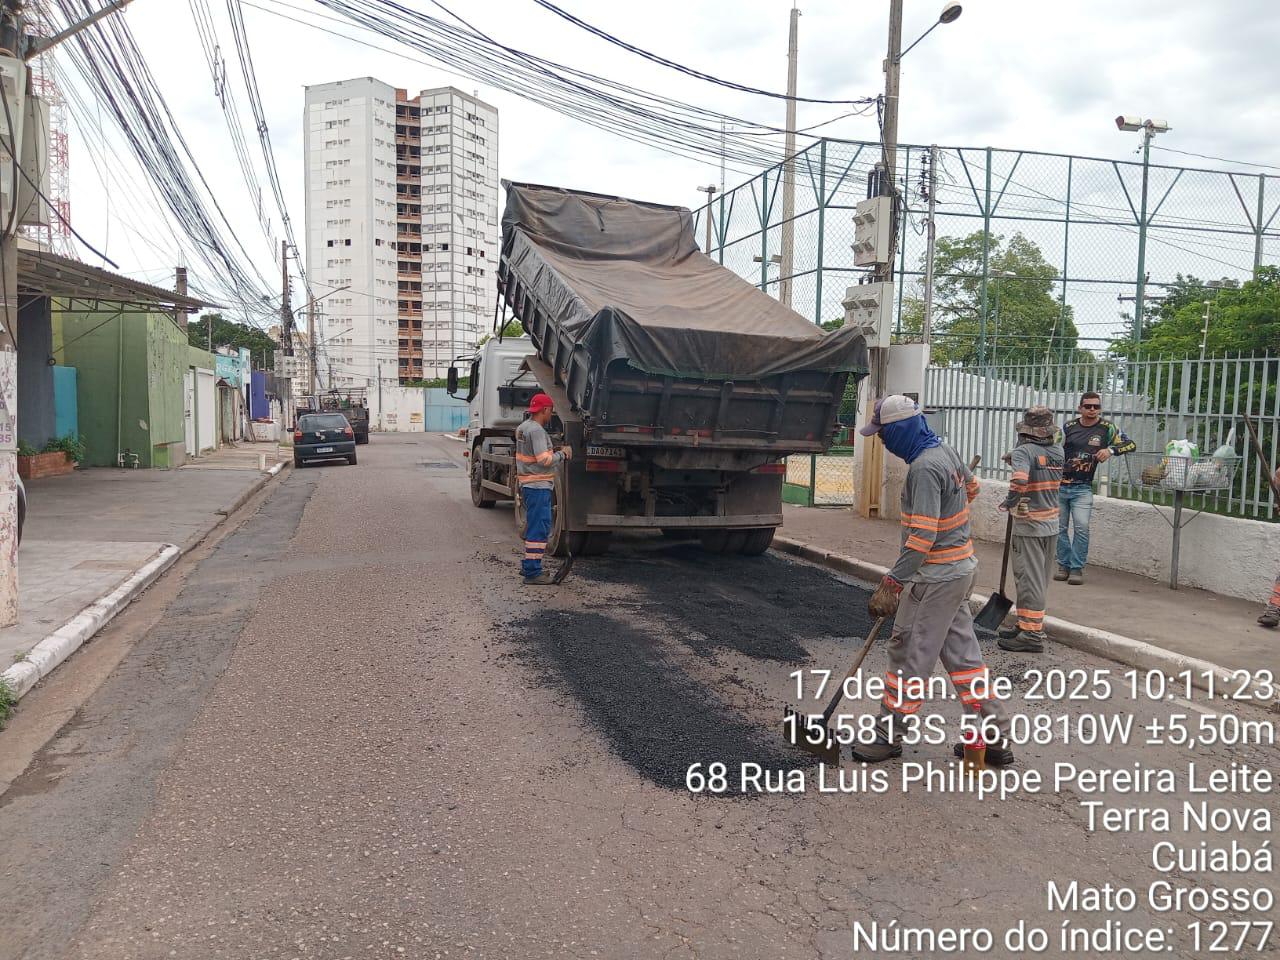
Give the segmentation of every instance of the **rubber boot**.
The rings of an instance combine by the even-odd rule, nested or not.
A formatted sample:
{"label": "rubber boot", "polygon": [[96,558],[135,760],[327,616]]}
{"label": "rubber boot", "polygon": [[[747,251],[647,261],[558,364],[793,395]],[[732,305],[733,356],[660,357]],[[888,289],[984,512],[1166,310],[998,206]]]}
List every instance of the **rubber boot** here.
{"label": "rubber boot", "polygon": [[1015,636],[1008,638],[1002,636],[998,641],[998,645],[1001,649],[1012,652],[1040,653],[1044,652],[1044,634],[1024,630],[1018,632]]}
{"label": "rubber boot", "polygon": [[[987,766],[996,767],[1004,767],[1012,764],[1016,761],[1006,739],[1000,745],[988,744],[985,749],[985,762]],[[958,759],[963,759],[964,753],[964,743],[956,743],[953,748],[953,755]]]}
{"label": "rubber boot", "polygon": [[1258,624],[1264,627],[1273,629],[1280,625],[1280,607],[1268,606],[1261,615],[1257,619]]}
{"label": "rubber boot", "polygon": [[851,749],[853,760],[869,763],[877,763],[901,757],[902,753],[902,746],[890,735],[887,718],[881,717],[875,725],[875,736],[872,743],[853,743]]}

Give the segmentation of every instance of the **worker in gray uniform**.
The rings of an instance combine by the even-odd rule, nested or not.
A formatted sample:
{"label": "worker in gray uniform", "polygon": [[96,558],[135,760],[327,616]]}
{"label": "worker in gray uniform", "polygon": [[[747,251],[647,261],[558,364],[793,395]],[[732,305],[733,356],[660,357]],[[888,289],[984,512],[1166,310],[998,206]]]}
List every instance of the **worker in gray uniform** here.
{"label": "worker in gray uniform", "polygon": [[998,644],[1002,649],[1018,652],[1039,653],[1044,651],[1044,622],[1048,584],[1052,575],[1059,528],[1059,496],[1064,464],[1064,448],[1055,441],[1056,428],[1052,412],[1047,406],[1036,405],[1029,408],[1016,426],[1017,443],[1004,459],[1013,467],[1008,494],[1000,509],[1013,512],[1012,565],[1016,588],[1015,624],[999,632]]}
{"label": "worker in gray uniform", "polygon": [[978,495],[979,483],[957,453],[930,430],[916,402],[904,395],[889,395],[876,403],[872,419],[860,431],[863,436],[879,435],[886,449],[909,464],[901,499],[902,546],[899,558],[870,598],[868,608],[873,617],[896,615],[890,640],[886,689],[872,742],[853,744],[853,758],[866,762],[879,762],[902,755],[900,736],[909,718],[922,708],[926,682],[940,658],[963,705],[981,718],[977,728],[994,728],[995,734],[986,738],[986,763],[997,766],[1011,764],[1014,758],[1008,744],[1008,722],[1004,705],[992,696],[988,673],[975,632],[969,601],[977,566],[970,534],[969,503]]}

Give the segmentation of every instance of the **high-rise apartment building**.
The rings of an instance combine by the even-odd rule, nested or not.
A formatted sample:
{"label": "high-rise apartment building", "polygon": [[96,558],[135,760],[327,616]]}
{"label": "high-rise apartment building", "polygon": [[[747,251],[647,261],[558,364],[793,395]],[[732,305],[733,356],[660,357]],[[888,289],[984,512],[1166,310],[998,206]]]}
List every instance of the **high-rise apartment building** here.
{"label": "high-rise apartment building", "polygon": [[317,368],[322,387],[374,387],[379,380],[406,382],[443,376],[451,359],[472,350],[492,315],[500,241],[498,217],[498,116],[495,108],[450,86],[413,95],[372,78],[361,78],[305,88],[304,150],[306,167],[307,261],[313,296],[325,298],[317,307]]}

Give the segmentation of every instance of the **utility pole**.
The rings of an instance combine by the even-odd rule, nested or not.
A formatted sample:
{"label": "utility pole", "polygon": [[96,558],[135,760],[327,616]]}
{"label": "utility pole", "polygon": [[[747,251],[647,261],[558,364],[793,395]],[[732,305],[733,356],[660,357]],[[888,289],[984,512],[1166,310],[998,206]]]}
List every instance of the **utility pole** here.
{"label": "utility pole", "polygon": [[318,333],[316,326],[316,305],[314,301],[307,305],[308,317],[308,330],[309,368],[311,388],[310,392],[312,396],[318,395],[317,349]]}
{"label": "utility pole", "polygon": [[926,344],[930,343],[932,322],[934,293],[934,262],[936,242],[936,206],[938,149],[936,145],[932,145],[929,151],[928,170],[926,183],[928,211],[924,312],[922,327],[922,341]]}
{"label": "utility pole", "polygon": [[791,308],[793,263],[795,199],[796,106],[797,86],[798,32],[799,10],[793,5],[790,15],[788,50],[788,67],[783,195],[782,258],[780,269],[779,300],[786,307]]}
{"label": "utility pole", "polygon": [[[17,223],[11,223],[0,238],[0,365],[0,558],[0,626],[9,626],[18,622],[17,515],[17,335],[18,324]],[[24,62],[17,57],[26,41],[20,0],[4,0],[0,12],[0,49],[10,52],[1,58],[3,73],[0,77],[0,96],[12,97],[11,113],[18,117],[24,116],[27,73]],[[9,157],[9,178],[0,187],[11,199],[17,191],[22,144],[15,139],[4,144]]]}
{"label": "utility pole", "polygon": [[718,188],[713,184],[705,186],[697,187],[698,191],[706,193],[708,197],[706,208],[704,253],[709,256],[711,251],[712,232],[711,225],[713,213],[713,201]]}
{"label": "utility pole", "polygon": [[[179,295],[185,297],[188,292],[188,279],[187,268],[179,266],[175,268],[175,292]],[[188,314],[186,310],[180,308],[176,310],[178,322],[184,331],[188,328]]]}
{"label": "utility pole", "polygon": [[282,239],[281,244],[282,287],[281,324],[281,346],[285,356],[294,356],[292,331],[293,317],[290,302],[290,287],[288,267],[288,242]]}
{"label": "utility pole", "polygon": [[[883,173],[879,180],[880,196],[896,197],[896,159],[903,4],[901,0],[890,0],[890,10],[887,51],[883,67],[885,75],[885,89],[881,132]],[[858,498],[859,514],[864,517],[882,513],[881,497],[884,478],[884,456],[882,444],[874,436],[863,450],[861,492]],[[870,375],[864,416],[870,421],[876,400],[884,395],[888,364],[888,343],[872,347],[869,352]],[[890,199],[888,256],[885,263],[876,265],[874,280],[886,284],[882,289],[887,291],[893,278],[893,262],[897,236],[897,203]]]}

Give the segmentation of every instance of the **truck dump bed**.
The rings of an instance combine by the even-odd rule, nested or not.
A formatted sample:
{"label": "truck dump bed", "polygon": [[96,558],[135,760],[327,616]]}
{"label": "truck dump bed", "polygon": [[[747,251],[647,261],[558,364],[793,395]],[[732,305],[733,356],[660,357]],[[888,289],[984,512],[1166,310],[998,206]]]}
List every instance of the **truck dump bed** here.
{"label": "truck dump bed", "polygon": [[499,279],[502,293],[596,442],[625,438],[626,442],[760,451],[776,454],[824,450],[829,444],[848,377],[867,373],[867,351],[863,338],[850,328],[828,333],[698,251],[689,210],[529,184],[508,184]]}

